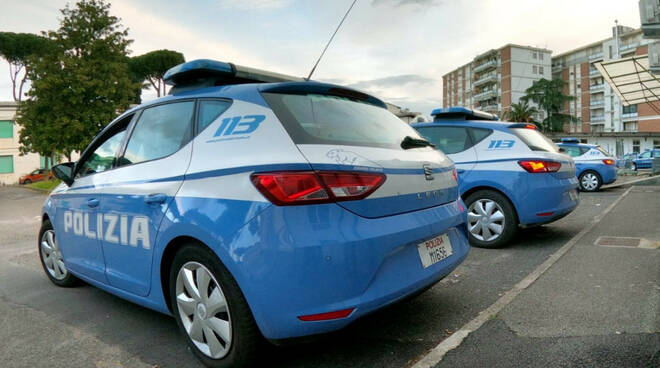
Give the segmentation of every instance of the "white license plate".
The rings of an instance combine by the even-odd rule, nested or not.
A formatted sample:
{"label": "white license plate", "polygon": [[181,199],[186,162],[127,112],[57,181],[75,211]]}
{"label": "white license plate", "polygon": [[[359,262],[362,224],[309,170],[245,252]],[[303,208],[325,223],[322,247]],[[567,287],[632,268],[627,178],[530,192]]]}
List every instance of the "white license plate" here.
{"label": "white license plate", "polygon": [[578,198],[577,190],[574,189],[569,191],[569,196],[572,201],[576,201]]}
{"label": "white license plate", "polygon": [[446,233],[423,242],[418,245],[418,251],[423,267],[426,268],[452,255],[452,248],[449,237]]}

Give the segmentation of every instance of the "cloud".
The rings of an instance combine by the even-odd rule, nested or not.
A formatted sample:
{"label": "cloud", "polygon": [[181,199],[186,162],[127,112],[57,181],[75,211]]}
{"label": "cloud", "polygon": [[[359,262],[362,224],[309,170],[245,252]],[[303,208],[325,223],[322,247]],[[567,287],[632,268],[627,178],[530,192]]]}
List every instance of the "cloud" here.
{"label": "cloud", "polygon": [[398,7],[410,5],[414,6],[423,7],[428,7],[438,5],[441,3],[437,0],[372,0],[372,5],[374,6],[385,5],[389,5],[394,7]]}
{"label": "cloud", "polygon": [[268,9],[276,9],[285,7],[290,4],[290,0],[221,0],[220,3],[221,7],[226,8],[245,10]]}
{"label": "cloud", "polygon": [[349,85],[350,87],[360,89],[387,88],[404,86],[408,84],[428,84],[436,81],[434,79],[414,74],[407,74],[405,75],[388,76],[387,77],[353,83]]}

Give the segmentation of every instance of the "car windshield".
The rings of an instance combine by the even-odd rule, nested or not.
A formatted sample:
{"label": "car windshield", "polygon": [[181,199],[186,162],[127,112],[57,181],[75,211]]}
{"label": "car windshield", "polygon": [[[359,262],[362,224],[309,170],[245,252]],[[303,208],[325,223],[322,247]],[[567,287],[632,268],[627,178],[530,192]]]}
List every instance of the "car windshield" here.
{"label": "car windshield", "polygon": [[299,95],[295,94],[263,93],[264,97],[284,126],[296,144],[332,144],[394,148],[399,148],[404,137],[408,136],[419,139],[423,139],[415,130],[384,108],[367,103],[343,97],[314,94]]}
{"label": "car windshield", "polygon": [[559,147],[547,137],[538,131],[534,129],[522,128],[512,128],[511,130],[533,151],[559,152]]}

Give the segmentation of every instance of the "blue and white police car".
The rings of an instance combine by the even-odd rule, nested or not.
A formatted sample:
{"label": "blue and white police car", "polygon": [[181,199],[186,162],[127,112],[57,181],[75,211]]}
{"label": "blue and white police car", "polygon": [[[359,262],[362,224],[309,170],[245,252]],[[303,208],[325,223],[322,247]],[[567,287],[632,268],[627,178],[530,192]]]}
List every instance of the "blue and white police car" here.
{"label": "blue and white police car", "polygon": [[641,153],[635,158],[632,159],[632,170],[643,169],[652,169],[653,158],[660,158],[660,149],[651,149],[653,150],[648,150]]}
{"label": "blue and white police car", "polygon": [[587,192],[593,192],[598,191],[603,184],[608,184],[617,180],[617,174],[616,159],[599,146],[579,143],[578,138],[562,138],[558,145],[565,153],[574,159],[576,167],[576,172],[581,190]]}
{"label": "blue and white police car", "polygon": [[499,122],[496,115],[460,107],[433,110],[434,122],[411,125],[454,161],[459,175],[460,193],[468,208],[468,223],[470,243],[475,246],[493,248],[505,245],[513,238],[519,226],[533,226],[551,222],[565,216],[575,209],[578,204],[577,181],[575,175],[575,166],[571,158],[559,153],[559,148],[550,140],[538,131],[533,124]]}
{"label": "blue and white police car", "polygon": [[241,366],[257,356],[255,349],[261,339],[281,340],[338,330],[360,317],[432,286],[459,265],[468,253],[466,211],[458,193],[457,175],[451,160],[431,146],[416,131],[389,112],[381,100],[361,92],[336,85],[308,81],[211,60],[195,60],[168,70],[164,79],[174,87],[170,95],[126,111],[102,130],[84,151],[79,161],[55,166],[54,173],[65,182],[54,190],[45,203],[39,239],[40,258],[48,278],[58,286],[72,286],[80,279],[134,303],[174,316],[194,353],[208,366]]}

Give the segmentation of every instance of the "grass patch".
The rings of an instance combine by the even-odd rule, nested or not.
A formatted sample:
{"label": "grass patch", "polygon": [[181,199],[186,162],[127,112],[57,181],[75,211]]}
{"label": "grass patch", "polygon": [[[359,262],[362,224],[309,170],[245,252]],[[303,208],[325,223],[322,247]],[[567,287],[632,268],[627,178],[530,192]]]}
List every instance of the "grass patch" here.
{"label": "grass patch", "polygon": [[58,179],[54,179],[52,180],[46,180],[28,184],[25,186],[35,189],[43,191],[47,191],[49,192],[59,185],[61,181]]}

